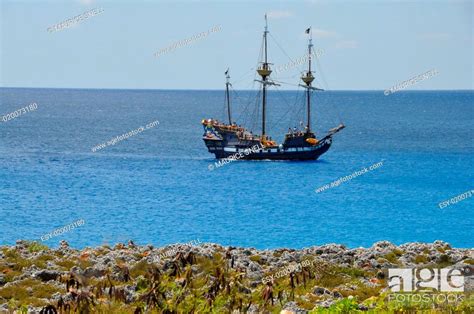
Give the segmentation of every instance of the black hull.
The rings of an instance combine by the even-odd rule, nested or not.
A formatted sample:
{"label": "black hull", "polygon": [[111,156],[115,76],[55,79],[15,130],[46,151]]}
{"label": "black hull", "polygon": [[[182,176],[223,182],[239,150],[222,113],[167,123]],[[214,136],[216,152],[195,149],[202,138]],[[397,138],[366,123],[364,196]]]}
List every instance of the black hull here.
{"label": "black hull", "polygon": [[316,160],[329,149],[332,143],[332,136],[328,136],[323,139],[317,145],[309,147],[303,147],[285,148],[281,147],[277,148],[266,148],[253,152],[249,152],[251,146],[242,145],[236,146],[223,146],[221,140],[216,140],[204,139],[210,153],[214,153],[216,158],[219,159],[254,160]]}

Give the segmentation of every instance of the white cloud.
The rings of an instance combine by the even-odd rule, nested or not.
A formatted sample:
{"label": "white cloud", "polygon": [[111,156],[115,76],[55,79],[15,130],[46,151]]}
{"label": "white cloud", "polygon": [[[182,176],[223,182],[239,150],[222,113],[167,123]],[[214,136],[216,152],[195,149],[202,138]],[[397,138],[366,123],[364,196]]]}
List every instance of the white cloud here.
{"label": "white cloud", "polygon": [[337,33],[330,31],[324,30],[322,29],[312,28],[312,33],[315,38],[323,38],[336,37],[337,35]]}
{"label": "white cloud", "polygon": [[95,2],[95,0],[79,0],[77,1],[84,5],[89,5]]}
{"label": "white cloud", "polygon": [[355,40],[341,40],[343,41],[338,41],[335,45],[336,48],[341,49],[354,49],[358,47],[358,42]]}
{"label": "white cloud", "polygon": [[290,11],[269,11],[271,12],[267,12],[267,14],[268,18],[273,19],[277,19],[288,18],[293,16],[293,13]]}
{"label": "white cloud", "polygon": [[421,35],[421,36],[423,39],[434,40],[446,40],[450,38],[451,37],[450,34],[441,32],[434,32],[432,33],[426,33]]}

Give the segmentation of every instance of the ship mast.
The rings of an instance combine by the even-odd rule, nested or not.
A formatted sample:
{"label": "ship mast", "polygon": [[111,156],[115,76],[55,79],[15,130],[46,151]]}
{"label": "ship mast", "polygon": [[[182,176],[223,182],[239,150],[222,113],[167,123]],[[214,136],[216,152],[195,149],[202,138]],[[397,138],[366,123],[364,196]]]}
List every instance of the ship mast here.
{"label": "ship mast", "polygon": [[229,79],[230,81],[229,69],[227,69],[226,73],[225,71],[226,79],[226,94],[227,108],[229,125],[232,125],[231,114],[230,103],[229,86],[231,85]]}
{"label": "ship mast", "polygon": [[261,66],[257,70],[258,74],[262,77],[262,82],[261,80],[262,86],[262,140],[266,140],[266,131],[265,127],[266,113],[266,91],[268,82],[267,81],[268,76],[272,73],[271,69],[270,69],[267,57],[267,39],[268,29],[267,16],[265,13],[265,28],[263,36],[264,42],[264,61]]}
{"label": "ship mast", "polygon": [[309,133],[311,129],[311,94],[310,94],[312,89],[315,89],[311,86],[312,84],[313,79],[314,81],[314,77],[312,74],[311,69],[312,47],[313,47],[312,42],[312,36],[311,27],[306,30],[306,32],[308,35],[309,39],[308,46],[308,71],[301,77],[302,81],[306,84],[306,86],[302,85],[300,85],[306,88],[307,108],[307,133]]}

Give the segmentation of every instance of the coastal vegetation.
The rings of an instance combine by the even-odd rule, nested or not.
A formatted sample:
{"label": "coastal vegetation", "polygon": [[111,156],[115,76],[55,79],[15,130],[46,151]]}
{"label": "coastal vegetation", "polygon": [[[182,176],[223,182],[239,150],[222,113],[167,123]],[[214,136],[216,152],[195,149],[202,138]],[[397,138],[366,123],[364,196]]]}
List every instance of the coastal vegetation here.
{"label": "coastal vegetation", "polygon": [[[388,268],[417,267],[435,268],[454,267],[465,270],[472,269],[473,250],[452,248],[446,243],[439,241],[430,244],[412,243],[396,246],[386,241],[376,243],[370,248],[349,249],[341,245],[332,244],[297,250],[288,249],[262,250],[247,248],[224,247],[216,244],[187,245],[179,244],[158,248],[149,245],[139,246],[130,241],[127,245],[120,243],[113,247],[106,245],[80,250],[71,248],[63,240],[59,248],[49,248],[36,242],[18,241],[16,245],[0,247],[0,312],[15,313],[288,313],[409,313],[415,312],[438,313],[469,313],[473,305],[469,284],[464,292],[458,294],[457,302],[439,302],[435,299],[419,301],[415,298],[403,299],[391,297],[388,287]],[[277,274],[272,280],[261,280]]]}

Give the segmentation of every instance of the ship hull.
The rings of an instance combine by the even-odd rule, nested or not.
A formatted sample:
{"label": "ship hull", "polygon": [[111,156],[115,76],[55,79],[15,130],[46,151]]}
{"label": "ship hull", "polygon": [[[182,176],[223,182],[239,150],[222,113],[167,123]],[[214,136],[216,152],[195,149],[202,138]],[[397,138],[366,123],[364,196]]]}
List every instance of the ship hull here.
{"label": "ship hull", "polygon": [[317,145],[309,147],[298,147],[288,148],[278,147],[257,149],[257,150],[251,148],[256,146],[249,146],[243,145],[235,146],[223,146],[222,141],[214,140],[204,140],[209,151],[214,154],[217,159],[253,160],[316,160],[327,151],[328,151],[332,143],[332,138],[329,136],[321,140]]}

